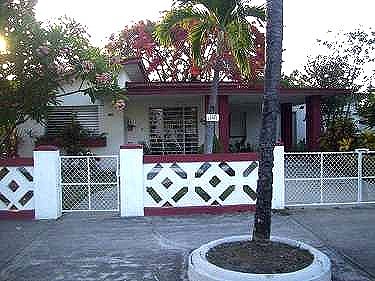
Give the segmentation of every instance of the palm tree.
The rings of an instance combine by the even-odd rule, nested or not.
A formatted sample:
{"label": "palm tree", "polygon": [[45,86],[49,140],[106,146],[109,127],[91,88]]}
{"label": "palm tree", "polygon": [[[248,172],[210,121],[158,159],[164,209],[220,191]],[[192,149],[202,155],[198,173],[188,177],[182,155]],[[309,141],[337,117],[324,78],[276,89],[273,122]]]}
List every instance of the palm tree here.
{"label": "palm tree", "polygon": [[276,131],[277,115],[279,111],[279,93],[281,72],[282,52],[283,22],[283,0],[267,0],[266,53],[266,59],[263,102],[262,125],[260,137],[260,162],[258,174],[256,211],[254,220],[253,241],[264,242],[270,241],[271,223],[271,213],[272,191],[273,175],[272,171],[274,158],[273,155],[276,139]]}
{"label": "palm tree", "polygon": [[[222,58],[224,50],[230,51],[234,58],[242,74],[249,76],[250,70],[249,57],[254,51],[254,43],[247,18],[251,17],[255,18],[259,21],[264,21],[265,17],[265,12],[262,6],[250,6],[250,0],[176,0],[171,11],[167,12],[160,23],[156,26],[155,33],[156,38],[162,45],[171,46],[174,27],[179,26],[186,27],[189,31],[189,39],[191,46],[194,65],[200,67],[202,58],[201,53],[201,48],[209,35],[215,35],[215,60],[213,66],[213,78],[208,108],[208,113],[217,113],[217,100],[220,76],[222,68]],[[204,149],[205,153],[212,153],[215,128],[215,122],[208,122],[205,137],[205,145]]]}

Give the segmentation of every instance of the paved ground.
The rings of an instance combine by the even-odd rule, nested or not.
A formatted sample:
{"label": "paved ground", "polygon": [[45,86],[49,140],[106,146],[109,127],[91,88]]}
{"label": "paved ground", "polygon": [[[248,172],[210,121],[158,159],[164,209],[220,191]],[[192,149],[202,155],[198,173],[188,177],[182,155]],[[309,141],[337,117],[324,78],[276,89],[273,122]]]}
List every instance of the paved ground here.
{"label": "paved ground", "polygon": [[[208,215],[177,217],[154,217],[123,219],[107,214],[69,214],[56,221],[41,222],[33,221],[0,221],[0,280],[8,281],[107,280],[137,281],[142,280],[170,281],[177,280],[186,280],[186,261],[191,250],[208,241],[230,235],[247,234],[252,226],[253,214],[244,214],[213,216]],[[317,210],[311,209],[287,211],[289,214],[275,214],[273,218],[273,234],[301,240],[315,246],[328,254],[333,262],[334,281],[356,281],[375,280],[375,206],[366,208],[322,209]]]}

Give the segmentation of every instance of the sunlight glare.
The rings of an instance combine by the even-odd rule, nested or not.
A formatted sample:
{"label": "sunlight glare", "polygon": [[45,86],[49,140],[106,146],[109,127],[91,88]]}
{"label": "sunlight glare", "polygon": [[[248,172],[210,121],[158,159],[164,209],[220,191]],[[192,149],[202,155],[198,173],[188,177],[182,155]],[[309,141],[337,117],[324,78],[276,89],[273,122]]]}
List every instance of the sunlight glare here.
{"label": "sunlight glare", "polygon": [[6,41],[3,36],[0,35],[0,54],[3,53],[7,52],[6,51],[6,47],[7,47]]}

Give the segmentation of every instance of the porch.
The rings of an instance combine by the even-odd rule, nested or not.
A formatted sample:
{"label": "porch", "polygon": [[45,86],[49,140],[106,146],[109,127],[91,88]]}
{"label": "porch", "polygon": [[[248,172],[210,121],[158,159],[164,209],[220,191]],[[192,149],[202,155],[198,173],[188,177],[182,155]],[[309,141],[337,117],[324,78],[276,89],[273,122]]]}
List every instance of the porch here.
{"label": "porch", "polygon": [[[205,119],[210,91],[210,83],[191,82],[187,83],[142,83],[128,82],[129,109],[124,113],[124,117],[126,126],[124,143],[135,144],[143,144],[147,154],[190,154],[200,152],[204,142],[205,124]],[[219,152],[257,152],[261,123],[263,89],[224,82],[220,85],[217,109],[219,117],[215,132],[220,144]],[[310,89],[282,88],[280,94],[280,112],[278,113],[277,140],[283,143],[286,151],[293,151],[299,142],[303,142],[306,150],[313,151],[319,150],[319,144],[321,116],[320,110],[322,97],[348,94],[347,90],[337,89]]]}

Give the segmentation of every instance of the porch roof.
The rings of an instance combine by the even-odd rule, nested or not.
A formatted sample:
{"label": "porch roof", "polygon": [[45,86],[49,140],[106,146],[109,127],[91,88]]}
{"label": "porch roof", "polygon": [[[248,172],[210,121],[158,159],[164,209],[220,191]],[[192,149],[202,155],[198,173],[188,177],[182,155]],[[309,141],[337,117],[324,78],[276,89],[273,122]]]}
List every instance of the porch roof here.
{"label": "porch roof", "polygon": [[[211,87],[211,83],[207,82],[149,82],[145,83],[133,82],[127,82],[127,87],[128,95],[193,95],[204,96],[210,94]],[[347,89],[340,89],[330,88],[326,89],[320,88],[285,88],[281,87],[280,94],[283,99],[288,97],[292,99],[297,97],[301,98],[311,96],[328,96],[347,95],[351,93],[351,91]],[[245,96],[263,96],[263,86],[252,86],[229,82],[221,82],[219,88],[219,95],[226,95],[230,96],[234,95]]]}

